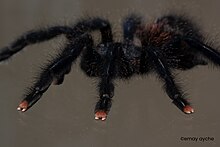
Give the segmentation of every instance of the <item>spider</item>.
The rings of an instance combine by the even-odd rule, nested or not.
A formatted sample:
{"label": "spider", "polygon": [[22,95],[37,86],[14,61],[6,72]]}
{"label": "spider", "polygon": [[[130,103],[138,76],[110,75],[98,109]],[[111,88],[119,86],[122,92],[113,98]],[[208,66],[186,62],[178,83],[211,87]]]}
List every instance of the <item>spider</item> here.
{"label": "spider", "polygon": [[[123,79],[127,80],[136,75],[144,75],[152,73],[157,75],[164,85],[163,87],[169,97],[176,106],[182,111],[187,114],[192,114],[194,110],[181,88],[175,81],[175,77],[172,70],[187,70],[199,65],[207,65],[208,61],[212,62],[216,65],[220,65],[220,53],[205,43],[205,38],[202,34],[197,26],[189,19],[186,16],[171,14],[163,16],[148,24],[146,24],[140,15],[131,14],[124,18],[122,25],[123,29],[123,38],[121,42],[117,42],[113,40],[113,35],[111,25],[108,20],[98,17],[83,19],[71,26],[54,26],[43,29],[29,31],[18,38],[8,46],[0,49],[0,61],[6,60],[27,46],[49,40],[60,35],[65,35],[67,42],[61,53],[50,61],[43,69],[38,78],[31,88],[24,94],[24,98],[16,110],[24,112],[38,101],[52,84],[59,85],[63,83],[65,75],[71,71],[71,65],[77,58],[81,56],[81,68],[86,75],[90,77],[95,77],[99,79],[99,83],[97,86],[99,90],[99,99],[95,107],[95,119],[105,121],[112,105],[112,100],[114,93],[114,80],[119,79]],[[96,44],[91,33],[95,31],[100,32],[101,38],[100,42]]]}

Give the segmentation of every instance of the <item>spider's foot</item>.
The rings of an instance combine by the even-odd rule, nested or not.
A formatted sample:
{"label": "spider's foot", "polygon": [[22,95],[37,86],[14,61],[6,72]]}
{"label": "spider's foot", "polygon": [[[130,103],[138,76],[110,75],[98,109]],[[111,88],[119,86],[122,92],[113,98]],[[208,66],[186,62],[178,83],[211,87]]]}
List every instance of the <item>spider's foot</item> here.
{"label": "spider's foot", "polygon": [[97,120],[101,119],[99,120],[105,121],[107,117],[107,112],[103,110],[97,110],[99,111],[95,112],[95,119]]}
{"label": "spider's foot", "polygon": [[183,107],[183,112],[187,114],[189,114],[194,113],[194,109],[191,107],[193,106],[187,105]]}
{"label": "spider's foot", "polygon": [[28,109],[29,105],[27,101],[25,100],[21,102],[17,108],[18,111],[20,111],[24,112]]}
{"label": "spider's foot", "polygon": [[173,102],[180,110],[186,114],[190,114],[194,113],[194,109],[193,108],[190,104],[186,99],[175,99]]}

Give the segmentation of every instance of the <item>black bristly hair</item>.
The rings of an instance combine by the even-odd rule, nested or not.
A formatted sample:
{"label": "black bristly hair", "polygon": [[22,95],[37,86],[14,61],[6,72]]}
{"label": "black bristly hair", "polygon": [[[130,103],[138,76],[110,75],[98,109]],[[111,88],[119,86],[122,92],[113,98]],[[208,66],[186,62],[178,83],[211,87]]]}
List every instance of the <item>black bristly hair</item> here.
{"label": "black bristly hair", "polygon": [[[99,99],[95,108],[95,119],[105,120],[112,104],[112,99],[114,95],[114,81],[117,79],[128,79],[135,75],[144,75],[150,72],[155,73],[164,84],[164,89],[169,97],[178,108],[185,113],[189,114],[195,111],[190,105],[185,96],[181,87],[177,84],[173,73],[173,69],[183,70],[187,70],[199,65],[206,65],[208,60],[218,66],[220,65],[220,53],[209,45],[205,44],[205,38],[195,24],[191,20],[184,16],[174,15],[168,15],[158,18],[153,23],[146,24],[140,16],[132,14],[126,17],[123,21],[123,42],[114,42],[111,26],[108,20],[97,17],[82,20],[72,26],[58,26],[50,27],[46,29],[29,31],[10,44],[10,45],[0,50],[0,61],[6,60],[27,46],[33,44],[49,40],[60,35],[65,35],[67,39],[67,43],[61,54],[55,58],[51,60],[49,64],[44,67],[37,80],[24,96],[24,100],[18,106],[18,111],[25,111],[36,103],[52,84],[57,85],[62,84],[64,80],[64,76],[70,72],[72,63],[81,55],[81,61],[80,65],[85,74],[90,77],[99,77],[99,83],[97,86],[99,90]],[[95,45],[91,32],[98,31],[101,33],[101,42]],[[140,40],[140,45],[135,44],[135,40]]]}

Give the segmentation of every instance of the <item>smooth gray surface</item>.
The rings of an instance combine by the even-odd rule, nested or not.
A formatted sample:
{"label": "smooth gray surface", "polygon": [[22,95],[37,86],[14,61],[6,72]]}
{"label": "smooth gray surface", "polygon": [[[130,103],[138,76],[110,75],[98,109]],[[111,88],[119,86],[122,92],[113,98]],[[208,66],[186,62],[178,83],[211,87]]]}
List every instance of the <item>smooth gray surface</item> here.
{"label": "smooth gray surface", "polygon": [[[0,146],[3,147],[53,147],[147,147],[169,146],[188,147],[204,147],[219,146],[220,128],[219,124],[220,120],[219,115],[219,100],[220,71],[209,67],[200,67],[186,72],[182,72],[178,75],[182,82],[185,90],[189,93],[189,97],[194,106],[196,112],[192,115],[186,115],[181,112],[173,105],[168,97],[161,89],[161,85],[153,75],[145,78],[135,77],[128,82],[118,81],[115,94],[113,106],[106,122],[95,121],[93,111],[97,99],[96,86],[95,80],[87,78],[81,71],[78,66],[74,66],[72,72],[67,76],[63,85],[59,86],[52,86],[38,103],[25,113],[16,112],[16,108],[21,99],[25,88],[31,85],[31,81],[38,69],[39,65],[43,64],[47,58],[48,54],[54,54],[62,45],[64,41],[62,37],[41,44],[27,47],[25,51],[15,57],[6,64],[0,64],[0,91],[1,95],[0,99],[1,109],[0,114],[1,118],[0,125]],[[77,19],[89,14],[91,16],[105,16],[113,22],[116,36],[120,37],[120,29],[121,18],[130,12],[137,12],[143,15],[150,20],[171,11],[175,11],[185,13],[194,18],[208,36],[219,42],[220,25],[219,8],[220,2],[217,0],[210,1],[204,0],[190,0],[185,1],[181,0],[150,0],[146,1],[142,0],[122,0],[119,2],[116,0],[107,1],[99,0],[92,1],[88,0],[67,0],[63,1],[41,0],[0,0],[0,47],[5,46],[19,35],[28,30],[42,26],[58,24],[69,24],[74,23]],[[203,142],[183,141],[179,140],[181,136],[188,137],[203,137],[207,136],[216,138],[214,141]]]}

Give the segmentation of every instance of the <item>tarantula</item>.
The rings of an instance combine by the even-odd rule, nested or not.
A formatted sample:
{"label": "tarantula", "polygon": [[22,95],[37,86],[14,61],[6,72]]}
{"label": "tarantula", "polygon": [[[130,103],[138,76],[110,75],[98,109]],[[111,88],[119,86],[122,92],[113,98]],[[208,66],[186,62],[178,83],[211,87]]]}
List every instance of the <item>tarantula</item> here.
{"label": "tarantula", "polygon": [[[114,94],[114,79],[128,79],[134,75],[144,75],[151,72],[156,74],[164,84],[164,88],[167,94],[175,105],[182,111],[187,114],[193,113],[194,110],[186,98],[180,87],[176,84],[174,76],[172,73],[172,69],[185,70],[190,69],[198,65],[207,65],[207,61],[210,61],[217,65],[220,65],[220,53],[205,43],[205,38],[200,32],[198,28],[191,20],[184,16],[176,15],[168,15],[161,17],[150,23],[146,24],[140,16],[132,14],[127,16],[123,22],[123,42],[114,42],[111,26],[108,20],[97,17],[82,20],[71,26],[55,26],[44,29],[30,31],[21,36],[7,47],[0,50],[0,61],[4,61],[23,49],[25,47],[29,45],[49,40],[60,35],[65,35],[68,42],[60,54],[49,62],[43,69],[38,79],[24,96],[23,100],[19,105],[17,110],[24,112],[36,103],[52,84],[57,85],[62,84],[64,80],[64,76],[70,72],[72,63],[81,55],[81,68],[88,77],[99,77],[99,83],[98,85],[100,98],[97,103],[95,109],[95,119],[105,120],[112,104],[112,98]],[[92,35],[92,31],[99,31],[101,35],[101,42],[95,45]]]}

